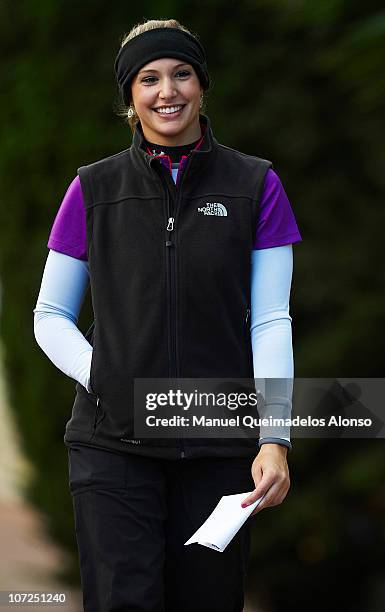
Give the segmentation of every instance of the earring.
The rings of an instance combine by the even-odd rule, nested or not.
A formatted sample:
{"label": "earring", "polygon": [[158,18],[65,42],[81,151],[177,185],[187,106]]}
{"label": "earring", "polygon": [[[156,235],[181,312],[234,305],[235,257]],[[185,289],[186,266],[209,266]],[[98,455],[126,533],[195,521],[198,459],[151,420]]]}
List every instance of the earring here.
{"label": "earring", "polygon": [[129,118],[130,120],[136,113],[135,109],[131,104],[127,112],[128,119]]}
{"label": "earring", "polygon": [[201,94],[200,101],[200,108],[202,108],[204,100],[203,98],[203,94]]}

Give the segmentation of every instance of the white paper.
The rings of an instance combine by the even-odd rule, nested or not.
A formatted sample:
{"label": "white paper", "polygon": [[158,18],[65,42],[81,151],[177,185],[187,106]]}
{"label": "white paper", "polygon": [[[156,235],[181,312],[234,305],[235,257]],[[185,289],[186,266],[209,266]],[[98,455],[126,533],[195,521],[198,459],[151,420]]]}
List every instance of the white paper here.
{"label": "white paper", "polygon": [[201,526],[185,544],[186,545],[197,543],[221,552],[223,552],[229,543],[253,511],[262,500],[264,496],[260,497],[252,504],[243,509],[241,505],[242,500],[252,493],[252,491],[222,497],[213,511]]}

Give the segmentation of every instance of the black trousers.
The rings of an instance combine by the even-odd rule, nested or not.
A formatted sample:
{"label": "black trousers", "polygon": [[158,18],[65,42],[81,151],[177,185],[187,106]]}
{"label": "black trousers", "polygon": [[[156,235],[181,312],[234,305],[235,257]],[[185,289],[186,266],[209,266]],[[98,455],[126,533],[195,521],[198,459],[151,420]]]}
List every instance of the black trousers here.
{"label": "black trousers", "polygon": [[85,612],[216,612],[243,612],[245,582],[250,550],[250,517],[222,553],[197,544],[184,546],[184,542],[192,535],[210,514],[222,495],[251,491],[254,487],[251,471],[252,458],[209,458],[170,460],[120,454],[100,449],[81,446],[69,449],[69,480],[73,503],[84,607]]}

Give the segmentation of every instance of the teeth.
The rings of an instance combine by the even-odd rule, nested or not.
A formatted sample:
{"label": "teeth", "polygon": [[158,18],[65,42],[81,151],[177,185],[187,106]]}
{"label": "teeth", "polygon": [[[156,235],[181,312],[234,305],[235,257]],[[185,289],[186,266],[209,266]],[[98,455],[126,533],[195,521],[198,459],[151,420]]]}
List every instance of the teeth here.
{"label": "teeth", "polygon": [[182,107],[182,105],[178,105],[180,106],[169,107],[165,107],[154,109],[157,112],[163,114],[168,114],[179,111]]}

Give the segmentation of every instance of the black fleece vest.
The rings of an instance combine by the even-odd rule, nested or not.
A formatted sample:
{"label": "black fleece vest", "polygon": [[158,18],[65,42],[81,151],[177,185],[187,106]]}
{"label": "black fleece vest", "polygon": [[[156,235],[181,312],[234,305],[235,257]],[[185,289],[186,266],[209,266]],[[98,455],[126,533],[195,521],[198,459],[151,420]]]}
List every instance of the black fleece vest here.
{"label": "black fleece vest", "polygon": [[139,123],[129,149],[78,169],[86,208],[87,245],[94,321],[86,335],[93,348],[90,380],[93,394],[77,383],[71,420],[66,425],[65,444],[80,443],[120,451],[165,458],[209,456],[252,456],[258,453],[257,439],[138,439],[133,436],[133,378],[253,378],[253,369],[250,330],[250,291],[251,257],[258,216],[258,208],[266,172],[273,165],[267,160],[247,155],[219,144],[214,138],[208,117],[201,115],[200,119],[205,131],[201,147],[190,154],[177,188],[170,173],[157,158],[149,155],[143,148],[143,133]]}

